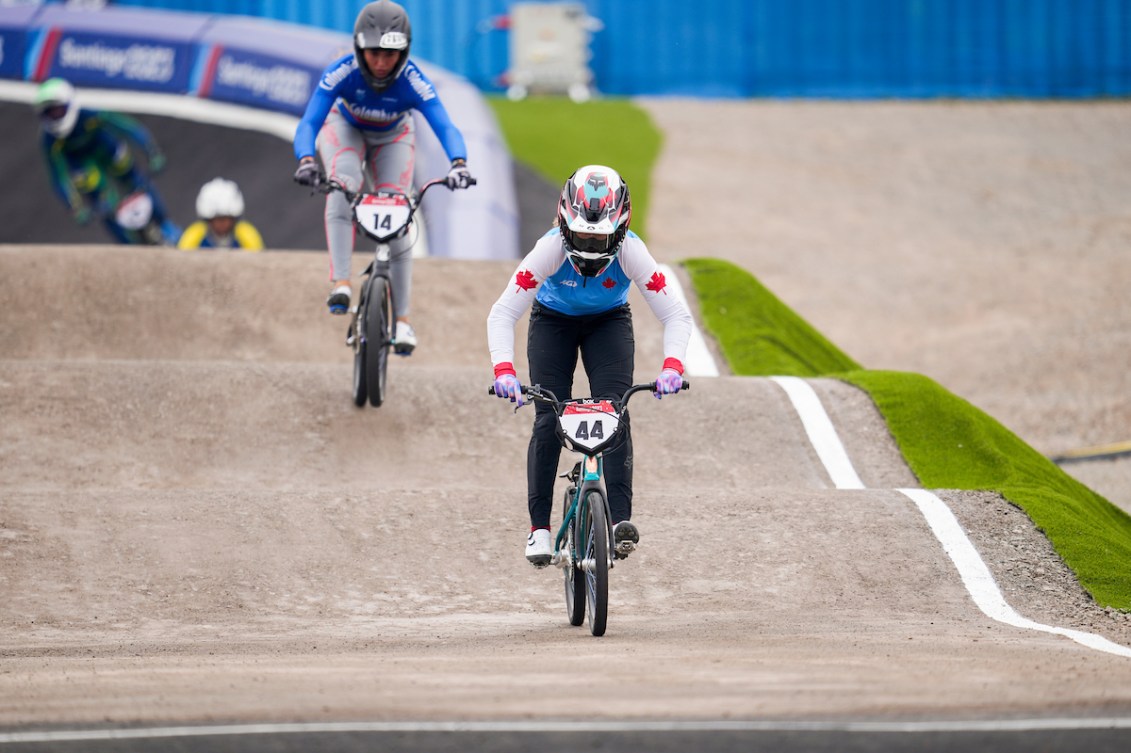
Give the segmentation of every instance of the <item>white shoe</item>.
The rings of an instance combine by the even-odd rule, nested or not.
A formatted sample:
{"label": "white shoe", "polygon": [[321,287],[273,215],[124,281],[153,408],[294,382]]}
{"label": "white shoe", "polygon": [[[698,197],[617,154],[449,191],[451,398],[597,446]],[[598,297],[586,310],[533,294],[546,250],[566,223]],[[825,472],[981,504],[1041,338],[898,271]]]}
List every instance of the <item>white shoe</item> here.
{"label": "white shoe", "polygon": [[537,568],[545,567],[551,562],[552,548],[550,530],[541,528],[531,531],[528,537],[525,553],[528,561]]}
{"label": "white shoe", "polygon": [[408,322],[398,321],[396,324],[394,342],[394,352],[399,355],[410,355],[413,351],[417,344],[417,339],[413,327]]}
{"label": "white shoe", "polygon": [[327,299],[327,303],[330,313],[340,315],[347,313],[349,309],[351,296],[351,289],[349,285],[340,285],[333,289]]}

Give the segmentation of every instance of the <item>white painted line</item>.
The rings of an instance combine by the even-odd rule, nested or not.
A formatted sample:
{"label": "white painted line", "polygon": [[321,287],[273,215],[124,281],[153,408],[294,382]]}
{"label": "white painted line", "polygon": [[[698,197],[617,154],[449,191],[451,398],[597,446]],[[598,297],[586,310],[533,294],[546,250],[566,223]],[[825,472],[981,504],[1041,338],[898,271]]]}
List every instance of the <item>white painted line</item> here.
{"label": "white painted line", "polygon": [[[719,373],[718,368],[702,333],[693,320],[691,336],[688,345],[684,367],[687,376],[717,377]],[[688,302],[677,276],[668,264],[658,265],[674,295],[687,306]]]}
{"label": "white painted line", "polygon": [[[977,606],[990,618],[1012,626],[1066,637],[1092,649],[1131,659],[1131,649],[1094,634],[1076,630],[1046,625],[1024,618],[1008,605],[988,568],[962,529],[950,508],[933,493],[920,489],[898,489],[915,502],[936,537],[957,568],[964,584]],[[853,467],[833,425],[814,390],[808,383],[798,377],[772,377],[787,393],[803,424],[813,446],[837,489],[865,489]]]}
{"label": "white painted line", "polygon": [[784,376],[770,377],[785,391],[800,418],[812,445],[837,489],[861,489],[865,488],[850,460],[833,425],[811,385],[801,378]]}
{"label": "white painted line", "polygon": [[244,724],[140,728],[32,731],[0,733],[0,743],[26,743],[67,742],[186,737],[300,734],[460,732],[475,733],[517,733],[592,732],[615,733],[664,732],[777,732],[812,731],[890,733],[989,732],[1022,732],[1054,730],[1113,729],[1131,729],[1131,718],[1109,717],[1105,718],[1073,718],[889,722],[875,721],[710,721],[602,721],[396,722],[367,722]]}
{"label": "white painted line", "polygon": [[914,501],[926,519],[932,531],[956,566],[965,585],[978,607],[988,616],[996,620],[1013,626],[1067,637],[1090,648],[1125,657],[1131,658],[1131,648],[1114,643],[1100,636],[1080,631],[1041,624],[1023,617],[1009,606],[984,562],[947,505],[933,493],[922,489],[898,489]]}

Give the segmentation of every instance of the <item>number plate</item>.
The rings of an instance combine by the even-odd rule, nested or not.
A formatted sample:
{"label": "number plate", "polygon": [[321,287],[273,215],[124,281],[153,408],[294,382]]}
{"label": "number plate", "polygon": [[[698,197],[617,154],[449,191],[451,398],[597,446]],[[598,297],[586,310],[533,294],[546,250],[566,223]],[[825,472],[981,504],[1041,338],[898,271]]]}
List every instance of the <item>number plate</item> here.
{"label": "number plate", "polygon": [[620,423],[620,419],[611,402],[606,400],[569,403],[559,417],[560,425],[565,433],[578,448],[591,450],[603,444],[616,430]]}
{"label": "number plate", "polygon": [[402,195],[379,195],[366,195],[355,207],[355,216],[358,223],[369,234],[381,239],[389,239],[397,235],[409,222],[410,208],[406,197]]}

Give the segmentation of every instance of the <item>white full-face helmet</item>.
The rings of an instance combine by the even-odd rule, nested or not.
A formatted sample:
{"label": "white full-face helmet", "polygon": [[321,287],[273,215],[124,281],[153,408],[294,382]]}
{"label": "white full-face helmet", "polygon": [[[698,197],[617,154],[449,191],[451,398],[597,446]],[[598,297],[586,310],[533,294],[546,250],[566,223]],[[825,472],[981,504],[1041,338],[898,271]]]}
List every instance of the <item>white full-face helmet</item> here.
{"label": "white full-face helmet", "polygon": [[218,177],[204,184],[199,191],[196,202],[196,211],[199,218],[209,220],[219,217],[227,217],[238,218],[243,215],[245,208],[244,198],[237,184],[233,181]]}
{"label": "white full-face helmet", "polygon": [[75,89],[68,81],[60,78],[53,78],[45,81],[38,87],[34,99],[34,105],[41,127],[47,132],[58,138],[66,138],[73,130],[77,121],[79,108],[76,102]]}
{"label": "white full-face helmet", "polygon": [[603,165],[589,165],[577,169],[564,184],[558,206],[558,224],[565,252],[577,272],[586,277],[595,277],[601,274],[617,256],[628,230],[631,216],[631,203],[628,187],[616,171]]}

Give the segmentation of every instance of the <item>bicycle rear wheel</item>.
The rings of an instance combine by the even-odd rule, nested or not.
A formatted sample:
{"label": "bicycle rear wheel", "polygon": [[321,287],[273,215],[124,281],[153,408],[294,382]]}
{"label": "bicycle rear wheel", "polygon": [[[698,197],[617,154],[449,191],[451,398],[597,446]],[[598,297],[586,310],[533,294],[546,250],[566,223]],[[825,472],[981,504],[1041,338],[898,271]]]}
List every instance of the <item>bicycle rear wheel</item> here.
{"label": "bicycle rear wheel", "polygon": [[368,396],[366,367],[367,361],[367,343],[364,335],[365,329],[366,303],[368,286],[363,285],[361,290],[357,316],[352,325],[357,330],[351,333],[354,339],[354,360],[352,394],[354,404],[360,408],[366,404]]}
{"label": "bicycle rear wheel", "polygon": [[366,320],[366,363],[365,367],[368,398],[372,407],[380,407],[385,399],[388,352],[390,341],[391,308],[388,280],[380,276],[371,278],[365,316]]}
{"label": "bicycle rear wheel", "polygon": [[[580,626],[585,618],[586,596],[585,575],[579,566],[581,549],[577,534],[578,530],[576,514],[569,522],[565,534],[563,544],[565,550],[564,555],[569,557],[569,564],[563,568],[567,616],[571,625]],[[576,489],[570,487],[563,495],[563,520],[566,520]]]}
{"label": "bicycle rear wheel", "polygon": [[588,620],[591,632],[595,636],[603,635],[606,629],[608,608],[609,538],[604,496],[598,491],[590,491],[586,495],[580,526],[584,534],[584,545],[581,565],[584,572],[588,611]]}

